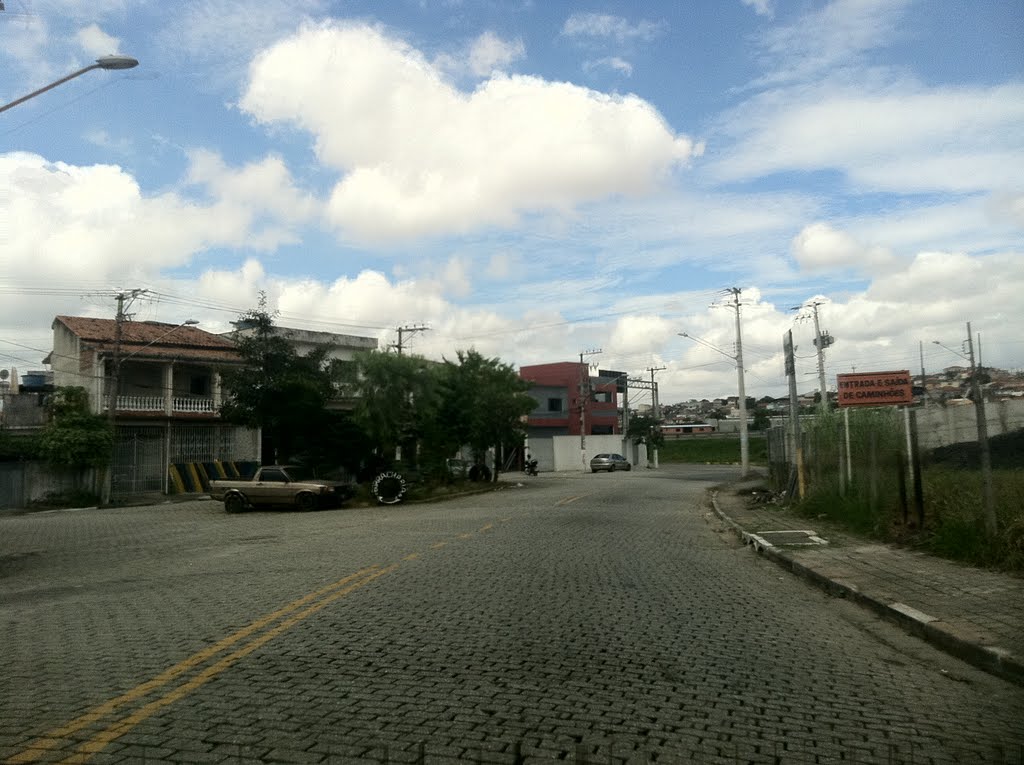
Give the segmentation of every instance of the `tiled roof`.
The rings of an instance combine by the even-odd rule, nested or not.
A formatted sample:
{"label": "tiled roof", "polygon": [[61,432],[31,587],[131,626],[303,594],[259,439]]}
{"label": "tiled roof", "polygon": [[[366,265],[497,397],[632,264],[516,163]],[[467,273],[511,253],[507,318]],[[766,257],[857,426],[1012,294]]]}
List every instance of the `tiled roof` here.
{"label": "tiled roof", "polygon": [[[237,361],[239,357],[234,344],[225,338],[194,327],[157,322],[142,322],[124,321],[122,325],[121,352],[124,357],[138,351],[139,356],[188,359],[212,361],[216,360]],[[54,324],[60,323],[83,341],[97,349],[113,351],[116,340],[116,320],[68,316],[56,316]]]}

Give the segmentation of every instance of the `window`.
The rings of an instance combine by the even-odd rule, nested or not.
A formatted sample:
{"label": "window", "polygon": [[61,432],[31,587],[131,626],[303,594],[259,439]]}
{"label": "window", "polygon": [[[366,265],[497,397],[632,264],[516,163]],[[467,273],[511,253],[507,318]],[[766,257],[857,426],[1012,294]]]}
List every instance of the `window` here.
{"label": "window", "polygon": [[611,403],[612,399],[612,394],[607,391],[598,391],[593,394],[593,401],[600,403]]}
{"label": "window", "polygon": [[559,412],[563,411],[563,403],[561,398],[548,398],[547,403],[547,412]]}
{"label": "window", "polygon": [[283,483],[288,481],[283,471],[276,469],[264,469],[260,475],[260,480],[264,482],[279,482]]}

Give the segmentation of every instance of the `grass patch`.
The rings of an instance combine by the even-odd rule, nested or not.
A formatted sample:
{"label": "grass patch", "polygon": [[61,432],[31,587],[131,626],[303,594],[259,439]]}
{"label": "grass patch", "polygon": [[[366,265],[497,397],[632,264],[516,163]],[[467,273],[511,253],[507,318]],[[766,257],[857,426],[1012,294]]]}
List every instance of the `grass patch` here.
{"label": "grass patch", "polygon": [[[659,463],[735,464],[741,463],[740,441],[738,437],[695,437],[687,439],[668,440],[658,449]],[[748,441],[750,463],[767,465],[767,440],[760,434],[750,434]]]}

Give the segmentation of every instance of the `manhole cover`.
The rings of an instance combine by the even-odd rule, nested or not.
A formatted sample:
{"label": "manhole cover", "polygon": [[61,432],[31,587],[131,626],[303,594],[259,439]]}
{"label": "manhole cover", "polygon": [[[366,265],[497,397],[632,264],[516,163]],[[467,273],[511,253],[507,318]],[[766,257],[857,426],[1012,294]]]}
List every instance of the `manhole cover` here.
{"label": "manhole cover", "polygon": [[779,531],[759,531],[752,535],[765,544],[776,546],[815,545],[827,545],[828,541],[820,537],[812,530],[781,530]]}

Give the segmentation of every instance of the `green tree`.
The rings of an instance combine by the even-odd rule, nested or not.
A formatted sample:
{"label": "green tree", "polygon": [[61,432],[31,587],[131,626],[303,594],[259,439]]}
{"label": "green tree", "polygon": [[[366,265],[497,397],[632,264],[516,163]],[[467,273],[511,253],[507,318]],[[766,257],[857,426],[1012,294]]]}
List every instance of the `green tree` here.
{"label": "green tree", "polygon": [[[443,435],[448,448],[446,457],[463,444],[471,446],[478,461],[492,446],[500,454],[502,446],[513,447],[521,444],[525,432],[522,418],[535,408],[536,402],[527,392],[531,384],[520,378],[514,368],[496,358],[486,358],[475,350],[457,351],[457,361],[446,360],[440,372],[440,405],[438,409],[440,420],[437,431]],[[492,477],[497,480],[497,468]]]}
{"label": "green tree", "polygon": [[333,381],[326,358],[327,349],[321,349],[304,356],[299,355],[286,339],[275,334],[273,316],[266,308],[266,295],[261,293],[258,307],[241,314],[238,326],[253,330],[251,334],[240,336],[235,343],[244,363],[244,367],[226,370],[223,375],[224,400],[220,412],[225,421],[263,430],[265,459],[271,451],[274,461],[285,462],[303,451],[311,436],[322,428],[327,404],[334,392]]}
{"label": "green tree", "polygon": [[403,461],[414,463],[418,444],[424,433],[431,429],[436,417],[437,393],[437,374],[425,359],[417,356],[393,354],[372,351],[356,355],[357,375],[352,387],[356,397],[354,420],[362,428],[381,461],[385,464],[395,457],[398,448],[402,447]]}
{"label": "green tree", "polygon": [[113,428],[108,418],[90,412],[88,394],[84,387],[60,387],[50,396],[48,407],[50,419],[40,434],[38,441],[38,451],[40,456],[52,464],[79,468],[84,467],[102,468],[108,464],[113,450],[114,439]]}
{"label": "green tree", "polygon": [[659,448],[664,445],[664,439],[659,420],[649,415],[635,415],[630,417],[627,434],[636,444],[645,443],[652,447]]}

